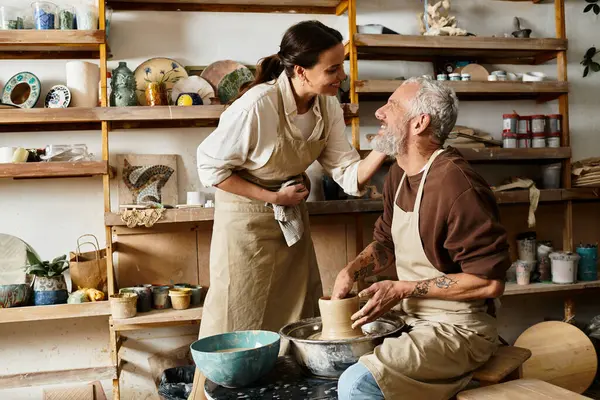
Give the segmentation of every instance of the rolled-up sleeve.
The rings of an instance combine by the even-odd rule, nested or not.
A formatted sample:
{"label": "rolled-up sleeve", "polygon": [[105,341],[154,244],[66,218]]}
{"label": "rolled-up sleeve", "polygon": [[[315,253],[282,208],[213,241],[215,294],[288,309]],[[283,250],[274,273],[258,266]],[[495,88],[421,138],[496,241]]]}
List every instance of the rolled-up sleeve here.
{"label": "rolled-up sleeve", "polygon": [[460,265],[463,272],[479,276],[488,279],[504,279],[507,270],[510,266],[509,248],[506,231],[499,221],[498,210],[494,197],[489,189],[471,188],[458,197],[454,203],[449,214],[447,235],[444,246],[449,252],[453,260]]}
{"label": "rolled-up sleeve", "polygon": [[361,161],[360,155],[352,146],[349,142],[345,134],[345,124],[343,115],[343,111],[337,100],[334,104],[332,101],[328,107],[332,122],[327,145],[318,160],[325,170],[342,188],[347,194],[355,196],[362,196],[365,192],[358,189],[358,168]]}
{"label": "rolled-up sleeve", "polygon": [[230,176],[233,170],[242,166],[246,161],[255,141],[255,134],[258,130],[259,122],[255,110],[240,109],[232,106],[223,113],[218,126],[197,148],[197,163],[198,173],[202,184],[206,187],[218,185]]}

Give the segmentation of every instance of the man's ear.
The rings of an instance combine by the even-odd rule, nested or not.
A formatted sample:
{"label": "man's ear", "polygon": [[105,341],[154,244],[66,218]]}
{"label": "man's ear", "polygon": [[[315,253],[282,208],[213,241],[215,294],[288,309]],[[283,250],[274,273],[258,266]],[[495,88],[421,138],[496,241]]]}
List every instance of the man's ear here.
{"label": "man's ear", "polygon": [[413,120],[413,127],[414,133],[415,135],[419,135],[425,131],[429,126],[431,121],[430,116],[427,114],[421,114]]}

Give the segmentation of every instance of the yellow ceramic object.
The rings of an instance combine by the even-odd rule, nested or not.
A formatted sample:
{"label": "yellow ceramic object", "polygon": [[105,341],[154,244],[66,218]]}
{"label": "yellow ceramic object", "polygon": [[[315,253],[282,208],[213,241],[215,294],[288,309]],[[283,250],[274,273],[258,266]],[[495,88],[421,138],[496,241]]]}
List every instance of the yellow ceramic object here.
{"label": "yellow ceramic object", "polygon": [[183,93],[177,100],[177,105],[180,106],[192,106],[193,104],[193,100],[191,96],[184,94]]}

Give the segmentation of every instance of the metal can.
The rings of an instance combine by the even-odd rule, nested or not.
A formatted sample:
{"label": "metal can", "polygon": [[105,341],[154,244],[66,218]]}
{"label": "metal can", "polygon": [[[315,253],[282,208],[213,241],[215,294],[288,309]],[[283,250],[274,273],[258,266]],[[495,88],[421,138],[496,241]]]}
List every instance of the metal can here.
{"label": "metal can", "polygon": [[533,135],[532,144],[532,148],[542,148],[546,147],[546,137],[544,133],[534,133]]}
{"label": "metal can", "polygon": [[548,115],[549,125],[549,132],[554,133],[562,133],[562,115],[558,114],[550,114],[552,115]]}
{"label": "metal can", "polygon": [[533,134],[540,133],[545,133],[545,125],[546,117],[543,115],[532,115],[531,118],[531,131]]}
{"label": "metal can", "polygon": [[517,135],[514,133],[504,133],[502,134],[503,140],[503,148],[517,148]]}
{"label": "metal can", "polygon": [[466,73],[462,73],[464,74],[461,74],[461,77],[462,81],[471,81],[471,74]]}
{"label": "metal can", "polygon": [[517,134],[518,149],[519,148],[531,148],[531,136],[528,134]]}
{"label": "metal can", "polygon": [[531,117],[529,116],[519,116],[518,120],[517,133],[520,134],[530,134],[531,132]]}
{"label": "metal can", "polygon": [[437,80],[440,81],[446,81],[448,77],[446,74],[438,74],[437,76]]}
{"label": "metal can", "polygon": [[547,143],[547,147],[552,148],[556,148],[560,147],[560,133],[552,133],[547,137],[546,141]]}
{"label": "metal can", "polygon": [[518,114],[503,114],[503,132],[510,133],[517,133],[517,128]]}
{"label": "metal can", "polygon": [[452,73],[450,74],[449,75],[450,81],[460,81],[461,79],[461,74],[457,73]]}

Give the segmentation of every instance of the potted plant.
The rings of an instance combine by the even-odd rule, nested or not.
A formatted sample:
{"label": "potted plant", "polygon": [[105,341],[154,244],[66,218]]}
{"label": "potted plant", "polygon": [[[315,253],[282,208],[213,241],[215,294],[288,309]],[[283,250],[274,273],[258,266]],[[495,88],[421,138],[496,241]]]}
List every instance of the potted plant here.
{"label": "potted plant", "polygon": [[60,256],[50,261],[42,261],[34,250],[28,247],[27,252],[28,265],[26,267],[26,273],[35,276],[33,288],[34,292],[34,305],[41,305],[62,304],[67,303],[68,296],[68,292],[65,278],[63,274],[69,267],[69,262],[66,255]]}

